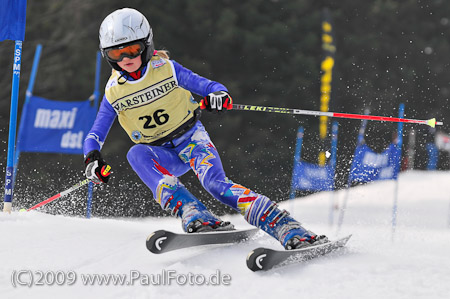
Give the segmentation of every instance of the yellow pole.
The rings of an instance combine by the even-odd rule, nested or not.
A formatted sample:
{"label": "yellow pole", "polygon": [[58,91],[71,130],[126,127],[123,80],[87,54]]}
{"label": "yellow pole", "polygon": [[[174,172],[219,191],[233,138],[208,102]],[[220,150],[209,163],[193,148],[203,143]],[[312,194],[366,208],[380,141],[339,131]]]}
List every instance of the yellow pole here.
{"label": "yellow pole", "polygon": [[[320,112],[328,112],[331,95],[332,72],[334,65],[334,55],[336,48],[334,44],[333,32],[330,19],[331,19],[328,9],[324,9],[322,25],[322,48],[325,55],[321,65],[322,77],[321,75],[320,100]],[[321,146],[318,159],[318,163],[320,166],[324,166],[326,162],[325,148],[325,142],[328,132],[328,116],[321,116],[319,126],[319,134]]]}

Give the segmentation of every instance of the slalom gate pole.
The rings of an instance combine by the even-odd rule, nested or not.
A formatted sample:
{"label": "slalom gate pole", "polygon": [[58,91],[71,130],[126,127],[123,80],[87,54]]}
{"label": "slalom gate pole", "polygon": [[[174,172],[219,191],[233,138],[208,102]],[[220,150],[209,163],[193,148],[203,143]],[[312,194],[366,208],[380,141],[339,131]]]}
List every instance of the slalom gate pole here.
{"label": "slalom gate pole", "polygon": [[86,179],[74,185],[70,188],[55,195],[45,200],[26,210],[27,211],[29,211],[40,207],[50,202],[66,195],[76,190],[84,185],[88,184],[91,181],[88,179]]}
{"label": "slalom gate pole", "polygon": [[[8,140],[7,163],[5,181],[4,204],[3,211],[11,214],[14,185],[14,177],[15,171],[14,166],[14,161],[16,146],[17,117],[18,107],[18,101],[20,77],[22,50],[22,40],[16,40],[15,45],[13,71],[13,78],[11,92],[11,105],[10,112],[9,131]],[[9,2],[7,7],[12,5]],[[18,23],[15,27],[20,27]],[[17,17],[18,12],[14,14]]]}
{"label": "slalom gate pole", "polygon": [[434,128],[437,125],[443,125],[443,122],[438,121],[434,118],[426,120],[400,118],[392,117],[378,116],[358,114],[339,113],[333,112],[327,112],[307,110],[295,109],[290,108],[272,107],[251,105],[239,104],[233,104],[233,109],[236,110],[254,111],[275,113],[279,113],[301,115],[324,116],[330,117],[350,119],[371,120],[379,121],[396,122],[407,123],[424,124]]}

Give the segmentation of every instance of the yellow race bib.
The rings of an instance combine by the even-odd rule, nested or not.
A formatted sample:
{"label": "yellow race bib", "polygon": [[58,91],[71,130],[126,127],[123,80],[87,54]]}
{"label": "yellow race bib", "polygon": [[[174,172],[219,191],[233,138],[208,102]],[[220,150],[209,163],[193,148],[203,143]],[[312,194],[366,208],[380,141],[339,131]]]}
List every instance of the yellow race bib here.
{"label": "yellow race bib", "polygon": [[158,56],[154,56],[148,63],[146,72],[139,80],[131,81],[127,81],[123,84],[117,84],[121,73],[114,71],[109,80],[105,89],[105,94],[107,99],[118,115],[119,122],[129,136],[132,141],[136,143],[152,143],[168,135],[194,117],[194,111],[199,107],[198,103],[194,100],[190,92],[180,87],[177,80],[173,65],[170,60],[163,59]]}

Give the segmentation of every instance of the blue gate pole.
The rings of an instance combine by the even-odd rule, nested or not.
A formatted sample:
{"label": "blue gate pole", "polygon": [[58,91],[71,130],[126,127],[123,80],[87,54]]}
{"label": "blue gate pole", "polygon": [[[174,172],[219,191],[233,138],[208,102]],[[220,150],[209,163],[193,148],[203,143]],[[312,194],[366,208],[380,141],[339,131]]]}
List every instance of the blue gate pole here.
{"label": "blue gate pole", "polygon": [[[93,97],[94,103],[94,107],[98,108],[99,99],[100,91],[99,93],[100,85],[101,61],[101,55],[100,51],[97,51],[96,60],[95,84],[94,89]],[[89,219],[91,216],[92,205],[93,191],[93,182],[90,182],[88,185],[87,209],[86,213],[86,217]]]}
{"label": "blue gate pole", "polygon": [[3,211],[10,213],[12,208],[13,191],[14,185],[13,179],[14,173],[14,158],[16,138],[17,122],[18,99],[20,76],[21,61],[22,49],[22,41],[16,39],[15,44],[14,58],[13,69],[13,76],[11,98],[10,120],[9,127],[8,147],[7,160],[6,174],[5,181],[5,189],[4,204]]}
{"label": "blue gate pole", "polygon": [[89,182],[88,187],[88,194],[87,205],[86,218],[91,218],[92,199],[93,195],[93,187],[94,183],[93,182]]}
{"label": "blue gate pole", "polygon": [[297,138],[295,151],[294,155],[294,159],[292,175],[291,184],[290,199],[296,198],[295,197],[296,191],[295,187],[298,181],[298,179],[296,169],[299,162],[300,164],[301,156],[301,151],[303,138],[304,134],[304,130],[303,127],[299,127],[297,133]]}
{"label": "blue gate pole", "polygon": [[[333,172],[334,175],[335,171],[335,170],[337,158],[337,151],[338,131],[338,122],[333,122],[332,127],[332,134],[331,153],[330,166],[332,166]],[[333,191],[335,188],[334,179],[333,182]]]}
{"label": "blue gate pole", "polygon": [[28,103],[33,93],[34,85],[36,76],[38,69],[41,54],[42,50],[42,45],[38,44],[36,47],[34,59],[32,68],[29,83],[26,92],[26,96],[24,105],[23,105],[19,128],[16,149],[14,157],[14,177],[13,182],[15,182],[21,150],[21,142],[23,133],[23,129],[25,120],[25,116],[27,112]]}
{"label": "blue gate pole", "polygon": [[[398,157],[398,161],[394,164],[395,169],[394,170],[397,174],[395,178],[394,203],[393,202],[392,215],[392,241],[394,241],[394,237],[396,229],[397,224],[398,202],[398,191],[399,187],[398,174],[400,170],[402,148],[403,138],[403,123],[399,121],[398,125],[397,134],[397,145],[399,153]],[[404,116],[404,107],[405,107],[403,103],[401,103],[399,107],[399,118],[403,118]]]}
{"label": "blue gate pole", "polygon": [[[342,206],[340,210],[337,227],[336,236],[338,236],[343,223],[344,218],[349,196],[349,188],[351,187],[352,181],[351,172],[351,168],[350,166],[350,171],[348,177],[347,185],[344,197]],[[355,150],[355,154],[357,148],[364,143],[366,127],[368,122],[368,120],[363,120],[360,127],[358,134],[357,141],[357,145]],[[369,115],[370,111],[366,108],[364,112],[365,115]]]}
{"label": "blue gate pole", "polygon": [[330,226],[333,224],[334,220],[335,195],[335,172],[337,157],[338,126],[338,122],[334,121],[332,124],[331,154],[330,161],[330,166],[332,170],[333,182],[332,190],[330,198],[329,224]]}

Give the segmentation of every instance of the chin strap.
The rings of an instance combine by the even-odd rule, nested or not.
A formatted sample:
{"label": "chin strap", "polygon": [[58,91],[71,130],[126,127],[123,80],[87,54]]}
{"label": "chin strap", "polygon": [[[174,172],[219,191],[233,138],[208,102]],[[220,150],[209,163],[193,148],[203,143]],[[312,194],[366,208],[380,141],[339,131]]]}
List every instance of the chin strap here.
{"label": "chin strap", "polygon": [[[121,85],[125,84],[128,80],[126,74],[126,72],[124,71],[122,71],[120,76],[119,77],[117,81],[119,85]],[[124,81],[120,81],[121,78],[123,78],[126,80]]]}

